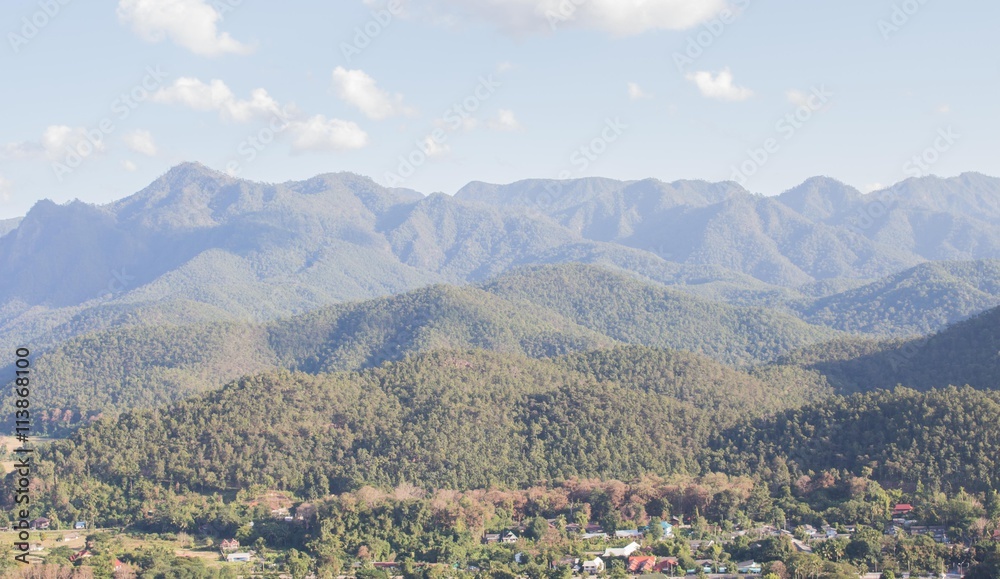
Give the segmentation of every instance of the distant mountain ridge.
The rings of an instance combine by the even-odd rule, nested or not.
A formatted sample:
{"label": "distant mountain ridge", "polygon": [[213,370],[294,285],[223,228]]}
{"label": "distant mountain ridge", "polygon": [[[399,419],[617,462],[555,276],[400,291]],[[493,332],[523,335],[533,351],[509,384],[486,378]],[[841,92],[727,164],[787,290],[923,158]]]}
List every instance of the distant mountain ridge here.
{"label": "distant mountain ridge", "polygon": [[[304,181],[268,184],[239,180],[191,162],[175,167],[140,192],[105,206],[41,201],[22,219],[0,223],[0,346],[28,341],[44,348],[85,332],[177,316],[185,323],[226,319],[265,321],[299,314],[332,304],[396,294],[433,284],[476,283],[524,266],[566,263],[598,264],[698,295],[742,305],[769,305],[829,325],[828,314],[846,306],[832,302],[810,309],[813,300],[895,275],[929,261],[1000,259],[1000,179],[970,173],[952,179],[912,179],[868,196],[829,178],[814,178],[775,198],[755,195],[732,183],[597,180],[525,181],[508,185],[470,184],[453,196],[382,187],[364,177],[347,173],[321,175]],[[887,335],[931,330],[991,306],[997,292],[964,291],[967,298],[932,321],[857,323],[842,328]]]}

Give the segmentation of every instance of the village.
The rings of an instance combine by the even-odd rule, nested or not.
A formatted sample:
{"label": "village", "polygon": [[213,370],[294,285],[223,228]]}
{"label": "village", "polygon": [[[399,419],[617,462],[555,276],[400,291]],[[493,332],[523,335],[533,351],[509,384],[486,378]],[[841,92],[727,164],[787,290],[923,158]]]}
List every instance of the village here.
{"label": "village", "polygon": [[[729,531],[716,528],[698,534],[681,516],[667,521],[652,520],[650,525],[608,531],[596,523],[567,522],[562,518],[547,518],[541,531],[541,520],[484,533],[479,541],[484,553],[463,565],[360,557],[338,573],[337,578],[375,579],[454,576],[527,578],[624,577],[673,578],[691,576],[719,578],[757,577],[782,578],[808,577],[802,570],[817,567],[834,553],[848,549],[859,530],[857,526],[801,525],[791,529],[762,525]],[[32,538],[26,548],[35,564],[63,559],[72,566],[87,566],[103,552],[99,543],[111,535],[125,547],[139,548],[151,542],[170,548],[177,557],[199,561],[200,565],[236,573],[233,577],[276,577],[290,579],[307,579],[318,575],[291,572],[281,551],[266,548],[260,539],[250,546],[233,537],[215,539],[129,533],[113,529],[91,529],[85,520],[54,528],[54,521],[41,516],[29,522]],[[907,537],[933,542],[943,550],[969,549],[950,541],[946,527],[924,525],[912,516],[914,506],[899,503],[892,508],[892,520],[881,533],[883,541]],[[296,508],[282,507],[271,510],[271,524],[301,527],[307,524],[306,515],[315,514],[312,505],[301,502]],[[875,572],[856,575],[870,579],[885,577],[963,577],[961,565],[927,574],[903,572],[897,575]],[[111,576],[120,579],[137,576],[128,556],[109,558]],[[561,537],[558,550],[543,544],[542,538]],[[762,558],[733,558],[740,553],[760,552]],[[1000,528],[992,533],[991,540],[1000,544]],[[14,530],[8,527],[0,529],[5,534]]]}

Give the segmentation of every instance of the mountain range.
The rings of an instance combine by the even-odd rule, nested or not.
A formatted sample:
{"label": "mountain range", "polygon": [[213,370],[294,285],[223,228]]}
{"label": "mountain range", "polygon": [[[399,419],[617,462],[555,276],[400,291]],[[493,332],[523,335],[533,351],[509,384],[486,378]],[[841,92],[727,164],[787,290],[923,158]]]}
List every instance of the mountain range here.
{"label": "mountain range", "polygon": [[[732,183],[589,180],[525,181],[504,186],[472,183],[453,196],[383,188],[369,179],[348,173],[322,175],[305,181],[273,184],[246,182],[189,162],[175,167],[140,192],[107,205],[38,203],[22,219],[3,222],[0,236],[0,344],[10,348],[28,342],[45,349],[79,334],[125,325],[232,320],[267,321],[311,311],[319,307],[400,293],[434,284],[478,283],[523,266],[564,263],[598,264],[703,297],[739,305],[769,306],[836,329],[884,335],[903,335],[932,331],[999,304],[996,261],[1000,256],[1000,180],[972,173],[949,179],[914,178],[868,196],[829,178],[814,178],[775,198],[755,195]],[[887,310],[916,309],[901,322]],[[928,268],[928,263],[944,260],[966,263]]]}

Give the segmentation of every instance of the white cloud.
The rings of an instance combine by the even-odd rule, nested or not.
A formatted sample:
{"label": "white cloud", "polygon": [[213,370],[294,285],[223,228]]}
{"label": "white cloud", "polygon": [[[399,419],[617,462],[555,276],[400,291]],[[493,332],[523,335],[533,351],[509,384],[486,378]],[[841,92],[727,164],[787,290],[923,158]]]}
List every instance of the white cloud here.
{"label": "white cloud", "polygon": [[132,161],[128,160],[123,160],[121,163],[124,169],[129,172],[134,172],[139,168]]}
{"label": "white cloud", "polygon": [[135,130],[124,135],[123,140],[131,150],[147,156],[156,156],[158,149],[151,133],[147,130]]}
{"label": "white cloud", "polygon": [[283,107],[262,88],[254,89],[249,100],[239,100],[222,80],[213,80],[207,84],[196,78],[180,78],[171,86],[160,90],[151,97],[155,102],[184,105],[195,110],[218,112],[223,119],[246,122],[256,119],[277,119],[292,138],[291,148],[294,152],[313,151],[339,151],[363,148],[369,143],[368,134],[355,123],[320,115],[304,118],[294,106],[289,104]]}
{"label": "white cloud", "polygon": [[937,112],[941,114],[949,114],[951,111],[950,105],[946,104],[942,104],[942,105],[938,107]]}
{"label": "white cloud", "polygon": [[433,136],[428,136],[421,142],[421,147],[428,158],[438,158],[446,156],[451,152],[451,148],[446,143],[435,140]]}
{"label": "white cloud", "polygon": [[633,82],[629,82],[627,86],[628,86],[628,95],[631,100],[639,100],[652,98],[652,96],[644,91],[638,84]]}
{"label": "white cloud", "polygon": [[725,68],[713,77],[712,72],[702,71],[687,74],[685,78],[696,85],[703,96],[714,99],[729,101],[743,101],[753,96],[753,91],[747,88],[736,86],[734,82],[733,75],[729,68]]}
{"label": "white cloud", "polygon": [[175,81],[171,86],[159,89],[152,97],[153,102],[169,104],[179,104],[200,111],[217,111],[224,119],[240,122],[246,122],[256,118],[260,118],[283,114],[279,105],[263,88],[253,89],[250,100],[240,100],[223,81],[216,79],[207,84],[197,78],[183,77]]}
{"label": "white cloud", "polygon": [[103,133],[97,130],[88,130],[83,127],[72,127],[65,125],[50,125],[43,132],[38,141],[27,141],[7,143],[0,147],[0,157],[16,159],[33,158],[45,158],[51,160],[63,159],[72,151],[76,151],[81,157],[86,157],[94,153],[102,153],[106,151],[106,145]]}
{"label": "white cloud", "polygon": [[716,16],[729,5],[728,0],[430,0],[423,2],[425,14],[435,20],[454,21],[458,19],[469,18],[497,24],[511,34],[543,33],[565,28],[595,29],[618,35],[632,35],[658,29],[679,30],[692,28]]}
{"label": "white cloud", "polygon": [[339,151],[364,148],[369,142],[367,133],[354,123],[337,119],[329,119],[322,115],[316,115],[304,121],[292,121],[287,128],[294,137],[292,148],[294,152],[317,151]]}
{"label": "white cloud", "polygon": [[217,24],[222,17],[206,0],[119,0],[117,13],[121,22],[130,26],[139,37],[149,42],[159,42],[168,38],[176,44],[196,54],[204,56],[218,56],[224,54],[247,54],[253,50],[249,46],[235,40],[227,33],[218,31]]}
{"label": "white cloud", "polygon": [[797,106],[806,106],[812,108],[809,102],[809,97],[812,95],[794,89],[787,91],[786,96],[789,102]]}
{"label": "white cloud", "polygon": [[337,67],[333,72],[333,83],[338,96],[347,103],[357,108],[368,117],[374,120],[382,120],[392,116],[407,114],[411,114],[412,110],[404,105],[402,95],[392,95],[378,88],[375,80],[362,70],[348,70],[342,67]]}
{"label": "white cloud", "polygon": [[501,109],[495,119],[490,120],[488,125],[491,129],[499,131],[514,131],[519,130],[522,128],[513,111],[505,109]]}
{"label": "white cloud", "polygon": [[881,183],[875,182],[877,183],[868,184],[863,187],[863,192],[867,194],[885,189],[885,186]]}

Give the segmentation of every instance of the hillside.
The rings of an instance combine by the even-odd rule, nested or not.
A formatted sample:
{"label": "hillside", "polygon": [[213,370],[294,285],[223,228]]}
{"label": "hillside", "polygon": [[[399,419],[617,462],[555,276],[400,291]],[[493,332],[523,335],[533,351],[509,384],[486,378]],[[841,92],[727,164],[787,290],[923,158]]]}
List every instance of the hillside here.
{"label": "hillside", "polygon": [[[435,286],[390,297],[329,307],[311,313],[263,324],[222,322],[145,327],[128,325],[71,339],[39,357],[34,364],[38,383],[59,384],[60,388],[38,390],[38,402],[49,408],[45,422],[48,429],[63,429],[102,412],[153,406],[214,388],[242,376],[277,368],[316,373],[369,368],[419,352],[470,348],[535,357],[549,357],[607,347],[619,342],[699,353],[722,362],[743,365],[762,363],[801,347],[835,337],[835,332],[808,325],[789,316],[759,309],[733,307],[674,292],[630,276],[597,267],[565,265],[526,270],[480,287]],[[511,283],[536,298],[532,303],[509,291]],[[615,308],[607,307],[612,294]]]}
{"label": "hillside", "polygon": [[862,392],[880,388],[889,389],[902,385],[922,390],[950,385],[960,386],[970,385],[980,389],[1000,389],[1000,307],[964,321],[953,325],[935,334],[916,339],[883,341],[851,339],[808,347],[783,358],[782,363],[814,370],[824,375],[835,389],[841,392]]}
{"label": "hillside", "polygon": [[578,323],[622,342],[700,353],[732,365],[741,366],[773,358],[796,347],[797,343],[814,343],[834,333],[805,323],[789,315],[762,308],[738,307],[702,300],[681,292],[642,282],[638,279],[611,271],[570,264],[557,267],[542,266],[522,269],[500,277],[481,286],[486,291],[505,298],[542,306]]}
{"label": "hillside", "polygon": [[930,333],[989,309],[1000,306],[1000,260],[982,260],[973,262],[938,262],[922,264],[914,268],[861,287],[821,298],[798,308],[799,316],[811,323],[854,333],[908,336]]}
{"label": "hillside", "polygon": [[952,388],[922,392],[901,388],[831,399],[798,409],[790,410],[773,417],[745,424],[724,432],[712,442],[718,456],[708,462],[709,466],[731,472],[752,472],[772,464],[775,458],[785,459],[794,477],[821,470],[842,469],[858,474],[869,467],[877,480],[892,484],[921,482],[931,489],[944,488],[954,491],[963,488],[976,492],[996,488],[1000,483],[1000,447],[1000,392],[985,392],[967,388]]}
{"label": "hillside", "polygon": [[643,472],[678,472],[693,467],[696,450],[713,430],[713,414],[699,411],[686,402],[593,378],[546,361],[480,352],[437,352],[357,373],[318,375],[280,373],[244,379],[216,392],[156,410],[127,413],[116,420],[101,420],[57,444],[53,455],[61,486],[75,501],[82,498],[70,489],[91,488],[90,498],[100,511],[135,516],[125,505],[142,497],[123,495],[124,489],[175,483],[199,492],[214,492],[264,483],[314,497],[367,484],[390,486],[409,480],[431,487],[463,488],[529,484],[539,480],[577,476],[633,476]]}
{"label": "hillside", "polygon": [[[586,263],[620,269],[693,294],[743,305],[792,306],[898,273],[927,261],[1000,259],[1000,180],[978,175],[908,180],[878,194],[864,195],[832,179],[814,178],[778,197],[759,197],[731,183],[583,180],[521,182],[503,186],[472,183],[453,197],[381,187],[367,178],[347,173],[321,175],[304,181],[270,184],[248,182],[190,163],[177,166],[139,192],[106,206],[40,202],[21,219],[5,221],[0,233],[0,344],[10,348],[29,341],[39,349],[94,330],[144,323],[144,316],[129,317],[129,312],[176,312],[187,323],[227,320],[263,322],[300,314],[333,304],[391,295],[434,284],[477,283],[527,265]],[[940,303],[940,311],[893,326],[891,306],[921,306],[926,300],[892,294],[891,282],[870,324],[859,293],[815,305],[806,318],[833,326],[896,335],[935,329],[991,301],[991,291],[963,287],[957,303]],[[930,276],[928,297],[957,282]],[[852,322],[833,321],[842,307]],[[875,214],[888,195],[894,203]],[[868,224],[869,213],[882,216]]]}

